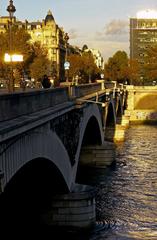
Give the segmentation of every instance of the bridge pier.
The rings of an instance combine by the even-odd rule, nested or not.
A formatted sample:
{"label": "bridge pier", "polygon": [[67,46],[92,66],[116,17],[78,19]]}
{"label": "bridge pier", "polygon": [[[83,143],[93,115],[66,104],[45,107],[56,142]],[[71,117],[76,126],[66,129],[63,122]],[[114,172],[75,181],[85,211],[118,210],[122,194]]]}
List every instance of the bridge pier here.
{"label": "bridge pier", "polygon": [[95,200],[95,188],[87,185],[76,184],[73,188],[71,192],[67,194],[56,195],[52,200],[51,209],[46,213],[42,216],[42,219],[43,223],[52,227],[64,229],[65,230],[76,231],[85,230],[83,231],[89,230],[95,226],[96,219]]}
{"label": "bridge pier", "polygon": [[118,118],[117,119],[117,124],[119,124],[127,128],[129,127],[130,117],[129,115],[123,115],[122,117]]}
{"label": "bridge pier", "polygon": [[101,168],[105,168],[111,165],[115,160],[115,144],[106,141],[103,145],[89,146],[82,148],[82,151],[80,156],[80,160],[81,166],[85,166]]}
{"label": "bridge pier", "polygon": [[125,133],[126,127],[120,124],[116,124],[115,132],[114,137],[114,142],[123,142],[125,139]]}
{"label": "bridge pier", "polygon": [[124,141],[125,135],[125,131],[126,127],[120,124],[116,124],[116,126],[107,127],[105,130],[105,140],[116,143],[116,142],[120,142]]}
{"label": "bridge pier", "polygon": [[122,117],[118,118],[117,119],[117,124],[114,126],[108,126],[105,130],[105,140],[113,142],[121,142],[125,140],[125,131],[127,127],[128,129],[130,121],[130,116],[127,114],[123,115]]}

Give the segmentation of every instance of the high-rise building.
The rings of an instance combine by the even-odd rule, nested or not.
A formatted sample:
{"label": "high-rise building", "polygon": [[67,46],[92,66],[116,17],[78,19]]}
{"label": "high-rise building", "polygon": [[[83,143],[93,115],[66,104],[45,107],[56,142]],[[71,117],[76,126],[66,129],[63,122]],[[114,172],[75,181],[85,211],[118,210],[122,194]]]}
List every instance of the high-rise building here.
{"label": "high-rise building", "polygon": [[152,10],[148,10],[146,11],[142,11],[138,13],[136,18],[131,18],[130,21],[130,57],[132,61],[134,59],[138,61],[140,68],[140,78],[143,79],[144,77],[144,73],[143,66],[144,66],[147,54],[147,50],[155,45],[157,45],[157,12]]}
{"label": "high-rise building", "polygon": [[[44,20],[41,21],[29,22],[26,20],[25,22],[19,21],[14,16],[13,20],[13,24],[17,26],[19,28],[23,28],[27,30],[31,37],[31,43],[38,42],[40,42],[42,46],[46,48],[48,52],[48,57],[51,63],[49,74],[53,76],[55,76],[61,81],[65,80],[64,79],[64,66],[66,49],[66,45],[64,37],[65,35],[63,28],[60,28],[56,23],[51,11],[49,10]],[[0,17],[0,32],[4,33],[8,27],[9,17],[3,16],[5,17]]]}

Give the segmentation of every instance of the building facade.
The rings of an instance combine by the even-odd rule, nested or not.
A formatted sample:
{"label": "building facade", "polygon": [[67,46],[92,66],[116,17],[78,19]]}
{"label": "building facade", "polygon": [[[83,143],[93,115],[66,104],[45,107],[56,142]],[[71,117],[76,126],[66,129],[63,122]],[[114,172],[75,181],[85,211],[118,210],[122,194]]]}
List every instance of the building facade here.
{"label": "building facade", "polygon": [[156,45],[157,45],[157,13],[149,11],[143,11],[138,13],[136,18],[131,18],[130,21],[130,56],[131,60],[137,60],[139,64],[140,70],[140,78],[143,79],[144,77],[144,71],[143,67],[145,63],[147,55],[147,50]]}
{"label": "building facade", "polygon": [[[50,68],[49,73],[50,76],[55,77],[60,81],[64,81],[64,64],[65,60],[66,44],[64,38],[65,34],[63,28],[60,28],[56,23],[51,11],[49,10],[44,20],[40,21],[33,22],[29,22],[26,20],[25,22],[19,21],[14,17],[13,20],[13,24],[17,25],[19,29],[20,28],[25,28],[30,35],[31,37],[31,43],[38,42],[40,42],[42,46],[46,48],[48,52],[48,59],[50,60],[51,64]],[[8,27],[9,17],[0,17],[0,32],[4,33]]]}
{"label": "building facade", "polygon": [[104,61],[102,56],[99,50],[95,49],[90,49],[90,50],[93,55],[95,62],[96,66],[100,69],[104,69]]}

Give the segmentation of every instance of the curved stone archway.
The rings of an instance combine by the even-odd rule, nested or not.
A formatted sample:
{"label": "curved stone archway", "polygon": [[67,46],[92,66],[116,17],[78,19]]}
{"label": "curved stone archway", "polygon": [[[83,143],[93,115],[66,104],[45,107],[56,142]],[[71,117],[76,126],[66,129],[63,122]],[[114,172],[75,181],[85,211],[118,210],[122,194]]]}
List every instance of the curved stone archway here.
{"label": "curved stone archway", "polygon": [[[78,164],[81,148],[83,144],[102,144],[104,140],[104,136],[102,124],[102,119],[99,108],[96,104],[89,104],[85,111],[83,115],[82,121],[80,123],[80,128],[79,141],[77,150],[76,155],[76,160]],[[75,169],[76,171],[76,167],[77,167],[76,165]],[[93,140],[91,139],[94,138]]]}
{"label": "curved stone archway", "polygon": [[104,139],[107,141],[113,141],[114,136],[115,132],[116,120],[116,112],[114,106],[113,101],[111,101],[109,102],[106,112],[105,125],[104,129],[105,127]]}
{"label": "curved stone archway", "polygon": [[61,173],[52,161],[44,158],[39,158],[31,160],[21,167],[10,180],[7,184],[3,193],[1,197],[1,201],[0,208],[2,207],[1,214],[1,218],[3,215],[3,226],[8,225],[10,226],[16,224],[22,226],[37,226],[43,224],[42,219],[42,215],[50,209],[52,204],[52,199],[58,194],[65,194],[69,192],[67,186]]}
{"label": "curved stone archway", "polygon": [[3,189],[10,180],[22,167],[33,159],[49,159],[59,170],[64,178],[67,185],[70,190],[71,184],[71,166],[68,154],[64,146],[61,141],[56,134],[56,133],[51,131],[48,124],[36,129],[32,130],[31,132],[20,136],[20,138],[11,144],[3,155],[5,156],[2,159],[0,168],[3,169],[4,174],[3,183]]}

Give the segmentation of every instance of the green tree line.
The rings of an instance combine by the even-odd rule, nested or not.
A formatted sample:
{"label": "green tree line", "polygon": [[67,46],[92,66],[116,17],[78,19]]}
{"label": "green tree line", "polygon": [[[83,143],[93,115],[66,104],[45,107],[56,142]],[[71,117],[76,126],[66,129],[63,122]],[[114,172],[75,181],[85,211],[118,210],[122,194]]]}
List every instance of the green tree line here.
{"label": "green tree line", "polygon": [[109,80],[110,81],[116,81],[120,83],[124,83],[136,85],[152,85],[153,81],[157,82],[157,44],[156,46],[150,47],[146,50],[143,59],[143,64],[139,63],[136,59],[132,60],[129,59],[126,52],[124,51],[118,51],[112,56],[114,57],[110,57],[105,65],[104,70],[105,79]]}

